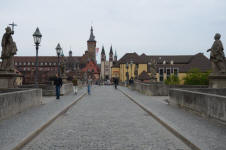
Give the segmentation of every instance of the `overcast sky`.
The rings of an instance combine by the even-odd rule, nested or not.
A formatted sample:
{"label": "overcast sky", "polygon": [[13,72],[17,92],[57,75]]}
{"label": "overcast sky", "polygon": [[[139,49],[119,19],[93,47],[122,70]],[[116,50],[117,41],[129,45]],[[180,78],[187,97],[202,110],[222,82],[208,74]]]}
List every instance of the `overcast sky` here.
{"label": "overcast sky", "polygon": [[39,55],[56,55],[55,48],[59,41],[63,49],[66,56],[70,48],[72,49],[74,55],[82,55],[87,48],[87,41],[89,37],[91,24],[93,25],[98,47],[105,46],[105,50],[108,55],[111,43],[115,52],[116,49],[119,58],[128,52],[136,52],[139,54],[145,53],[149,55],[167,55],[194,54],[202,52],[209,56],[205,51],[210,48],[213,42],[213,37],[216,32],[221,33],[223,44],[226,44],[226,0],[35,0],[0,0],[0,36],[4,34],[6,26],[13,21],[18,25],[15,29],[15,33],[13,36],[18,48],[18,55],[24,55],[35,56],[35,50],[32,35],[38,25],[43,36],[39,53]]}

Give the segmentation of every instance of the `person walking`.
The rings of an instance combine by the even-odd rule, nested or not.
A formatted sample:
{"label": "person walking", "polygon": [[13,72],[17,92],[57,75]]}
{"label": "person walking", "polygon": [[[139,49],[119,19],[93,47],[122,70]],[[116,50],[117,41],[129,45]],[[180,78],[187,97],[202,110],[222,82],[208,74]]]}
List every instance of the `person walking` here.
{"label": "person walking", "polygon": [[57,75],[59,74],[56,74],[56,77],[54,81],[54,84],[56,88],[56,99],[60,99],[60,89],[62,86],[62,78]]}
{"label": "person walking", "polygon": [[78,91],[77,85],[78,87],[78,82],[76,77],[75,76],[73,80],[72,80],[74,93],[76,96]]}
{"label": "person walking", "polygon": [[91,76],[89,76],[87,82],[88,94],[90,95],[91,94],[91,90],[92,80]]}
{"label": "person walking", "polygon": [[117,88],[118,82],[118,78],[114,78],[114,84],[116,90]]}

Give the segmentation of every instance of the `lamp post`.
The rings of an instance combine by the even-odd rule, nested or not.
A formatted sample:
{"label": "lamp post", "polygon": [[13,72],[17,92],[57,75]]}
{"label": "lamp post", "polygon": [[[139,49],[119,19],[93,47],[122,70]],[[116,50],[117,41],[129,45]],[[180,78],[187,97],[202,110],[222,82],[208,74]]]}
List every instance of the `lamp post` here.
{"label": "lamp post", "polygon": [[35,77],[35,87],[38,87],[38,51],[42,36],[41,32],[40,32],[38,27],[37,26],[36,30],[33,35],[34,41],[36,48],[36,61],[35,66],[36,64]]}
{"label": "lamp post", "polygon": [[61,50],[61,55],[60,53],[61,59],[61,75],[64,76],[65,72],[65,63],[63,50]]}
{"label": "lamp post", "polygon": [[59,43],[58,43],[56,48],[56,52],[58,57],[58,62],[57,67],[58,73],[57,71],[58,75],[59,76],[60,76],[60,72],[59,63],[59,57],[61,53],[62,49]]}

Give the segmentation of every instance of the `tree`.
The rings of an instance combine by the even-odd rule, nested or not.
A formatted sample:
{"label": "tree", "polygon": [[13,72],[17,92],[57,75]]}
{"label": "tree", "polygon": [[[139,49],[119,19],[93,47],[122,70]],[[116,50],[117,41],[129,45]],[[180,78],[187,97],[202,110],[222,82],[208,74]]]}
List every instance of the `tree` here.
{"label": "tree", "polygon": [[187,85],[208,85],[208,77],[210,73],[210,71],[206,72],[202,73],[204,72],[201,72],[198,68],[194,68],[189,71],[184,79],[184,84]]}
{"label": "tree", "polygon": [[177,77],[179,76],[174,75],[170,75],[170,77],[165,80],[164,83],[168,85],[178,85],[180,82],[179,78]]}

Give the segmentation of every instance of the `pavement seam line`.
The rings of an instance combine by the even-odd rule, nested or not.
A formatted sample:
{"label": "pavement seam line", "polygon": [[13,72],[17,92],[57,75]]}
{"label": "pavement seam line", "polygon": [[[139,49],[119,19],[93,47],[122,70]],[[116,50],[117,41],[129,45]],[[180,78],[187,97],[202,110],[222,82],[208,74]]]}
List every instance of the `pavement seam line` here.
{"label": "pavement seam line", "polygon": [[143,110],[151,116],[159,123],[174,135],[179,139],[185,144],[193,150],[202,150],[197,146],[184,136],[177,131],[175,130],[177,129],[175,129],[162,120],[156,115],[146,108],[141,104],[136,101],[135,99],[130,96],[125,92],[123,90],[119,89],[120,92],[127,97],[134,103],[137,105]]}
{"label": "pavement seam line", "polygon": [[26,137],[13,148],[12,150],[19,150],[21,149],[27,144],[31,141],[37,136],[46,128],[50,125],[58,118],[65,113],[74,105],[82,99],[87,93],[86,92],[84,93],[80,96],[73,102],[70,104],[55,116],[45,123],[39,128],[37,129],[29,135]]}

